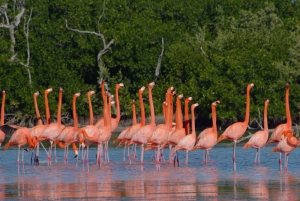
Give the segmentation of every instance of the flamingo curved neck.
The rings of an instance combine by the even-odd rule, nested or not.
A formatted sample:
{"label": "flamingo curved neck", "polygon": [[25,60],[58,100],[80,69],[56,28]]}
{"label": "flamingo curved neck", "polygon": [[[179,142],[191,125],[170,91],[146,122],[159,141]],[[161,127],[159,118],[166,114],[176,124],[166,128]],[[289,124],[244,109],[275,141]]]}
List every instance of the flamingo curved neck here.
{"label": "flamingo curved neck", "polygon": [[264,107],[264,131],[267,131],[268,133],[268,125],[267,112],[268,104],[266,103]]}
{"label": "flamingo curved neck", "polygon": [[287,124],[289,128],[290,130],[292,126],[292,124],[290,111],[289,100],[289,88],[287,88],[286,91],[285,100],[286,112]]}
{"label": "flamingo curved neck", "polygon": [[248,124],[249,123],[250,111],[250,89],[252,88],[248,87],[247,89],[246,102],[246,113],[245,117],[244,124]]}
{"label": "flamingo curved neck", "polygon": [[194,109],[192,106],[191,110],[192,116],[192,131],[191,135],[196,138],[195,123],[195,118]]}
{"label": "flamingo curved neck", "polygon": [[58,107],[57,114],[57,123],[60,124],[61,124],[61,112],[62,98],[62,90],[60,90],[59,93]]}
{"label": "flamingo curved neck", "polygon": [[141,123],[140,121],[142,127],[143,126],[145,125],[145,110],[144,106],[143,99],[142,95],[143,91],[139,93],[139,99],[140,105],[141,119]]}
{"label": "flamingo curved neck", "polygon": [[212,118],[213,130],[213,134],[214,132],[217,136],[217,132],[216,117],[216,106],[214,105],[210,106],[212,107]]}
{"label": "flamingo curved neck", "polygon": [[48,100],[48,94],[45,90],[44,96],[45,108],[46,112],[45,110],[46,114],[46,125],[50,124],[51,120],[50,122],[50,112]]}
{"label": "flamingo curved neck", "polygon": [[78,127],[78,120],[76,110],[76,100],[77,96],[74,95],[73,98],[72,106],[73,114],[74,128],[77,129]]}
{"label": "flamingo curved neck", "polygon": [[135,102],[133,102],[132,105],[132,116],[133,120],[132,123],[133,121],[132,125],[135,125],[137,123],[136,118],[136,111]]}
{"label": "flamingo curved neck", "polygon": [[189,116],[188,107],[189,101],[187,98],[185,101],[185,133],[186,135],[189,134],[190,123],[189,122]]}
{"label": "flamingo curved neck", "polygon": [[90,94],[88,94],[88,98],[89,110],[90,124],[91,125],[93,125],[94,120],[93,117],[93,111],[92,107],[91,98]]}
{"label": "flamingo curved neck", "polygon": [[116,89],[116,98],[115,96],[116,100],[116,104],[117,112],[116,119],[119,123],[120,119],[120,109],[119,94],[119,87],[117,84]]}
{"label": "flamingo curved neck", "polygon": [[4,121],[5,109],[5,102],[6,94],[4,93],[2,93],[2,100],[1,111],[1,115],[0,126],[4,125]]}
{"label": "flamingo curved neck", "polygon": [[42,125],[43,123],[41,119],[41,118],[39,110],[37,100],[37,95],[34,94],[33,99],[34,97],[34,105],[36,113],[36,116],[38,121],[38,125]]}
{"label": "flamingo curved neck", "polygon": [[154,106],[152,96],[152,89],[150,86],[148,89],[148,95],[150,106],[151,120],[150,125],[153,126],[155,125],[155,117]]}

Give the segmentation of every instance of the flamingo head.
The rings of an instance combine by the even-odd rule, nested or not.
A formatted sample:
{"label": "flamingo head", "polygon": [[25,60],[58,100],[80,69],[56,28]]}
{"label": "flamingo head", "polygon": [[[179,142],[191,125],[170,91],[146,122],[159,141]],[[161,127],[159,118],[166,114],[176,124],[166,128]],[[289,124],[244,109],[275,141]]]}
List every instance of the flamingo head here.
{"label": "flamingo head", "polygon": [[46,94],[47,94],[53,91],[53,88],[48,88],[50,89],[47,89],[43,92]]}
{"label": "flamingo head", "polygon": [[[38,96],[40,92],[38,91],[34,93],[34,97],[37,97]],[[3,92],[2,91],[2,93],[3,93]]]}
{"label": "flamingo head", "polygon": [[192,108],[193,109],[199,106],[199,105],[200,104],[196,103],[191,106]]}
{"label": "flamingo head", "polygon": [[140,90],[142,93],[144,91],[146,87],[144,85]]}
{"label": "flamingo head", "polygon": [[286,85],[286,86],[287,91],[290,87],[290,84],[288,82]]}
{"label": "flamingo head", "polygon": [[80,96],[82,94],[80,92],[73,95],[76,97],[76,98]]}
{"label": "flamingo head", "polygon": [[179,96],[176,98],[181,99],[183,98],[183,94],[179,94],[181,95],[177,95]]}

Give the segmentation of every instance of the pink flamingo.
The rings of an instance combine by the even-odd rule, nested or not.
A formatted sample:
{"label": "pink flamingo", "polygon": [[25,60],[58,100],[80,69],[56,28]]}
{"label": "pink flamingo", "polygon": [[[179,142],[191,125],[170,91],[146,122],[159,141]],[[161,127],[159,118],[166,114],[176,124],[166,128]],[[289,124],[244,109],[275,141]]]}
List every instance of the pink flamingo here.
{"label": "pink flamingo", "polygon": [[252,135],[252,136],[248,142],[244,145],[243,149],[245,149],[249,147],[256,148],[257,150],[254,162],[254,164],[260,164],[260,150],[266,143],[268,139],[269,132],[268,131],[268,126],[267,111],[269,100],[266,100],[264,104],[264,130],[260,131],[258,131]]}
{"label": "pink flamingo", "polygon": [[188,166],[188,152],[192,150],[195,144],[196,138],[195,122],[195,118],[194,109],[200,104],[196,103],[194,105],[193,103],[191,107],[192,119],[192,132],[189,134],[183,137],[174,148],[172,151],[173,153],[177,151],[177,150],[181,150],[186,152],[186,158],[185,165]]}
{"label": "pink flamingo", "polygon": [[[192,97],[189,97],[185,99],[185,122],[185,127],[183,127],[182,120],[182,115],[180,97],[177,97],[176,110],[176,117],[177,115],[176,126],[175,130],[169,137],[168,142],[170,150],[170,154],[169,161],[170,163],[172,159],[171,152],[172,146],[176,146],[181,139],[188,134],[189,134],[189,113],[188,111],[189,103],[192,99]],[[178,109],[178,113],[177,111]]]}
{"label": "pink flamingo", "polygon": [[216,118],[217,120],[216,113],[216,108],[217,104],[220,104],[220,101],[216,101],[211,104],[212,114],[212,120],[213,130],[212,132],[208,132],[202,135],[202,136],[197,142],[193,150],[194,151],[199,148],[205,150],[204,164],[208,164],[207,163],[209,152],[217,143],[218,134],[217,133],[217,129]]}
{"label": "pink flamingo", "polygon": [[[124,87],[124,84],[122,83],[118,83],[120,84],[116,84],[115,98],[116,100],[117,113],[116,118],[111,118],[111,132],[114,132],[115,130],[118,126],[120,119],[121,115],[120,114],[120,108],[119,93],[119,89],[122,87]],[[96,122],[95,126],[99,128],[103,126],[104,126],[104,117]],[[107,158],[108,162],[109,161],[108,152],[108,141],[110,140],[110,136],[109,138],[105,143],[105,151]]]}
{"label": "pink flamingo", "polygon": [[[94,142],[84,138],[82,133],[86,132],[86,135],[92,136],[97,135],[99,131],[97,127],[94,124],[93,112],[91,99],[91,95],[95,94],[94,90],[87,93],[87,95],[89,108],[90,124],[78,130],[78,132],[77,132],[80,145],[84,148],[86,147],[85,154],[83,150],[82,151],[82,163],[84,166],[84,161],[86,157],[86,162],[88,166],[89,163],[89,159],[88,154],[89,146]],[[104,88],[104,85],[103,86]]]}
{"label": "pink flamingo", "polygon": [[73,126],[68,126],[63,129],[56,139],[54,146],[57,142],[61,148],[64,148],[64,160],[66,164],[68,161],[68,148],[71,143],[72,145],[72,147],[75,154],[75,159],[78,155],[78,150],[75,144],[75,142],[77,142],[78,121],[76,110],[76,99],[82,94],[78,93],[76,93],[73,95],[72,108],[74,124]]}
{"label": "pink flamingo", "polygon": [[155,125],[155,117],[153,100],[152,95],[152,89],[155,84],[155,82],[150,82],[152,83],[148,84],[148,94],[150,107],[151,119],[150,123],[141,127],[135,134],[133,138],[126,144],[126,147],[128,147],[132,144],[134,143],[140,145],[141,149],[141,155],[140,164],[143,165],[144,163],[144,159],[143,161],[144,155],[144,147],[145,145],[151,137],[152,136]]}
{"label": "pink flamingo", "polygon": [[291,130],[285,130],[287,131],[283,131],[282,135],[282,139],[277,145],[271,152],[271,153],[275,152],[279,152],[284,154],[285,155],[284,170],[287,170],[288,162],[288,158],[290,153],[300,144],[300,139],[298,142],[296,138],[296,137],[293,136],[293,131]]}
{"label": "pink flamingo", "polygon": [[[38,122],[36,126],[35,126],[30,130],[31,136],[31,138],[37,137],[34,139],[38,139],[38,138],[46,127],[50,124],[48,122],[48,118],[50,121],[50,116],[48,100],[48,94],[54,90],[51,88],[48,89],[44,91],[44,92],[46,115],[46,124],[44,125],[42,121],[38,107],[37,101],[37,97],[39,94],[39,92],[34,93],[33,97],[34,99],[34,104],[37,118]],[[35,165],[39,165],[39,142],[35,142],[36,144],[36,149],[35,153],[34,162]]]}
{"label": "pink flamingo", "polygon": [[[10,139],[6,144],[3,151],[5,151],[7,150],[9,146],[18,146],[18,156],[17,160],[18,166],[19,168],[20,160],[20,149],[28,143],[31,148],[35,148],[35,143],[33,142],[37,139],[32,139],[30,134],[30,130],[26,127],[21,127],[17,129],[14,128],[15,130]],[[24,151],[22,148],[22,156],[21,160],[24,169],[24,167]],[[23,172],[24,170],[23,168]]]}
{"label": "pink flamingo", "polygon": [[[271,135],[266,145],[267,147],[271,142],[277,143],[282,140],[281,139],[281,138],[283,131],[287,130],[291,130],[292,128],[292,124],[290,111],[289,100],[289,95],[290,85],[288,82],[286,85],[285,101],[286,113],[287,122],[283,124],[278,125],[274,130]],[[279,161],[280,171],[282,167],[281,166],[282,162],[281,157],[281,153],[280,151],[279,157]]]}
{"label": "pink flamingo", "polygon": [[[130,130],[131,126],[130,126],[126,128],[125,128],[113,142],[113,143],[117,142],[121,142],[126,136],[127,132]],[[137,124],[136,115],[136,102],[134,99],[132,102],[132,126],[136,124]],[[126,149],[124,145],[123,157],[123,161],[125,161],[125,157]]]}
{"label": "pink flamingo", "polygon": [[[123,140],[121,140],[121,141],[117,147],[117,148],[125,144],[125,150],[128,146],[127,145],[135,135],[138,130],[145,125],[145,112],[143,100],[143,95],[142,97],[143,92],[145,89],[144,85],[143,87],[140,88],[138,93],[139,95],[140,111],[141,115],[141,119],[140,123],[139,123],[132,125],[126,134]],[[136,158],[136,145],[135,143],[132,149],[134,149],[133,150],[131,155],[128,154],[128,157],[131,163],[131,158],[134,159]]]}
{"label": "pink flamingo", "polygon": [[224,139],[231,140],[234,142],[233,153],[233,159],[232,157],[233,163],[233,168],[235,172],[236,170],[236,160],[235,153],[237,140],[244,134],[247,128],[249,122],[250,110],[250,92],[251,88],[255,85],[252,83],[247,86],[246,105],[246,114],[244,122],[237,122],[229,126],[224,132],[218,139],[218,143],[219,142]]}
{"label": "pink flamingo", "polygon": [[171,91],[173,87],[172,87],[167,90],[167,92],[166,96],[167,102],[166,121],[165,124],[160,124],[155,127],[152,135],[146,146],[145,151],[149,149],[153,149],[156,150],[156,164],[159,169],[160,158],[161,152],[161,146],[167,142],[168,136],[171,129],[172,124],[173,104],[173,97]]}
{"label": "pink flamingo", "polygon": [[[54,143],[56,139],[64,128],[65,126],[61,124],[61,114],[62,96],[63,90],[64,89],[60,88],[59,93],[58,107],[57,116],[57,121],[58,122],[49,124],[43,131],[41,134],[38,139],[39,141],[48,140],[50,141],[50,145],[49,150],[47,153],[48,165],[51,165],[51,156],[53,141]],[[56,153],[54,153],[54,157],[56,161]],[[50,118],[49,119],[50,121]]]}

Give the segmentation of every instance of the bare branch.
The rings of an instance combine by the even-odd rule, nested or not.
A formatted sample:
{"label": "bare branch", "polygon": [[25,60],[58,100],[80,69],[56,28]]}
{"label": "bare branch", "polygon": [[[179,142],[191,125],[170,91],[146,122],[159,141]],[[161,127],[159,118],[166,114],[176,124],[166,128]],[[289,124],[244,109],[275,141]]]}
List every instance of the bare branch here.
{"label": "bare branch", "polygon": [[202,46],[202,41],[203,43],[204,38],[201,37],[200,33],[196,33],[197,42],[199,43],[201,52],[205,55],[205,57],[209,58],[209,57],[204,50]]}
{"label": "bare branch", "polygon": [[155,76],[158,77],[159,75],[160,70],[161,66],[161,64],[164,52],[164,40],[162,36],[162,50],[160,55],[159,56],[157,65],[155,73]]}

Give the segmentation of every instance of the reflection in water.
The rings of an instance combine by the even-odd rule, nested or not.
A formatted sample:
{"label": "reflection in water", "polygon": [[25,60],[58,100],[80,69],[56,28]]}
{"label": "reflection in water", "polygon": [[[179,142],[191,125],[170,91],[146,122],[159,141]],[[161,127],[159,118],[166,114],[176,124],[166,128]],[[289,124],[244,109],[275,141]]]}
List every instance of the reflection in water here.
{"label": "reflection in water", "polygon": [[[264,159],[264,163],[259,167],[248,166],[242,166],[238,167],[238,173],[232,173],[232,165],[224,156],[226,148],[217,148],[218,156],[212,156],[217,160],[213,160],[208,165],[204,166],[199,161],[199,154],[191,152],[189,167],[175,167],[167,162],[162,162],[160,170],[156,170],[155,163],[149,160],[145,161],[142,172],[138,161],[134,162],[120,160],[120,153],[124,150],[110,149],[110,158],[112,162],[104,163],[101,168],[97,167],[95,159],[91,157],[89,172],[80,165],[76,166],[75,162],[70,161],[68,165],[62,162],[55,163],[50,167],[47,166],[47,161],[41,161],[40,166],[30,166],[29,161],[25,166],[25,173],[18,174],[18,172],[15,162],[9,160],[10,155],[8,150],[8,155],[1,155],[0,166],[0,200],[11,198],[18,199],[18,198],[26,200],[31,199],[41,200],[46,197],[49,200],[76,199],[116,199],[125,198],[137,200],[255,200],[299,200],[300,191],[298,187],[300,174],[297,164],[292,163],[288,172],[279,172],[275,164],[273,169],[269,168],[269,164],[273,164],[276,158]],[[239,155],[240,161],[240,165],[243,165],[243,155]],[[249,164],[247,156],[245,153],[244,164]],[[91,155],[97,150],[91,148]],[[145,158],[150,158],[152,154],[148,154]],[[295,152],[295,157],[298,157],[297,152]],[[181,159],[185,159],[183,155]],[[211,154],[216,153],[212,151]]]}

